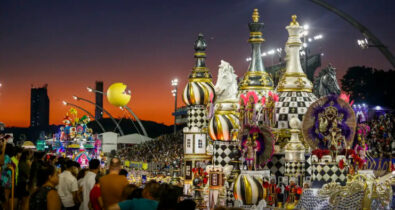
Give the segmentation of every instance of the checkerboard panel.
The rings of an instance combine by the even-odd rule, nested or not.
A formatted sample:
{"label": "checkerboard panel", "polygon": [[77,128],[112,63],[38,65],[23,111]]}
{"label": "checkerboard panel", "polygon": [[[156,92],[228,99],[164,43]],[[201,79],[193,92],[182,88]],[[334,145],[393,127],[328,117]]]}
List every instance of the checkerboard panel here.
{"label": "checkerboard panel", "polygon": [[305,169],[305,162],[286,162],[285,165],[285,175],[287,176],[300,175],[304,175]]}
{"label": "checkerboard panel", "polygon": [[279,102],[276,103],[276,123],[275,127],[281,129],[289,129],[289,120],[294,117],[298,117],[302,122],[303,117],[311,103],[317,99],[313,93],[303,92],[279,92]]}
{"label": "checkerboard panel", "polygon": [[207,127],[208,123],[207,115],[207,111],[205,107],[203,106],[190,106],[192,107],[188,107],[187,114],[187,124],[188,128],[197,127],[195,128],[200,128]]}
{"label": "checkerboard panel", "polygon": [[270,161],[265,165],[264,169],[269,169],[271,173],[272,174],[273,174],[277,177],[284,176],[285,172],[285,158],[284,154],[274,154],[272,157],[271,161]]}
{"label": "checkerboard panel", "polygon": [[214,146],[213,157],[214,165],[218,165],[225,166],[229,164],[233,157],[232,156],[232,151],[234,147],[230,142],[220,141],[214,141]]}
{"label": "checkerboard panel", "polygon": [[346,184],[347,176],[347,171],[344,169],[340,169],[337,164],[338,163],[327,163],[323,164],[317,163],[313,163],[312,166],[312,183],[313,187],[322,187],[322,185],[328,183],[333,182],[331,181],[337,182],[344,186]]}

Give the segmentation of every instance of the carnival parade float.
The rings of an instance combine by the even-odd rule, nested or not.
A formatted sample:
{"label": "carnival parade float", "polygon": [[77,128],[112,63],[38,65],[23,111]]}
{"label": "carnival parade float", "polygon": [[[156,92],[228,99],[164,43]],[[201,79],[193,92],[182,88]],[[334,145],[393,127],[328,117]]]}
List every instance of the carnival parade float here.
{"label": "carnival parade float", "polygon": [[[261,45],[264,41],[262,30],[264,25],[257,9],[254,9],[251,22],[247,25],[250,31],[248,40],[252,48],[250,63],[248,69],[239,81],[233,67],[226,61],[220,60],[217,82],[214,86],[212,76],[206,65],[206,52],[207,44],[203,35],[199,34],[194,46],[196,63],[191,72],[183,94],[183,100],[188,108],[188,122],[184,130],[184,161],[183,165],[184,193],[193,196],[199,209],[212,209],[216,206],[241,207],[247,209],[263,209],[264,207],[294,209],[389,209],[392,198],[391,182],[393,178],[391,173],[376,173],[375,162],[369,155],[369,150],[365,142],[365,136],[368,128],[359,122],[347,95],[341,94],[337,83],[326,92],[324,86],[313,84],[307,77],[300,64],[301,36],[303,29],[297,21],[296,15],[292,16],[291,21],[286,27],[289,37],[285,44],[286,60],[286,68],[276,87],[270,74],[266,72],[261,55]],[[326,72],[335,71],[330,65]],[[317,85],[320,91],[314,90]]]}
{"label": "carnival parade float", "polygon": [[87,126],[90,121],[89,117],[85,115],[79,118],[77,110],[71,108],[66,114],[63,120],[63,125],[60,126],[58,133],[55,134],[51,140],[47,140],[47,144],[54,154],[70,158],[80,163],[81,167],[89,167],[89,161],[93,158],[99,158],[101,149],[101,141],[97,137],[97,135],[94,135],[92,129]]}

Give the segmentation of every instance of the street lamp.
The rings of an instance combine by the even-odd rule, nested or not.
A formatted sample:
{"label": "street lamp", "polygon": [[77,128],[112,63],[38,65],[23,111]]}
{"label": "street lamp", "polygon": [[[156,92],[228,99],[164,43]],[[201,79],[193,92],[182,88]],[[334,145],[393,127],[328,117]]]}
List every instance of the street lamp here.
{"label": "street lamp", "polygon": [[174,116],[174,136],[176,133],[176,119],[177,103],[177,91],[178,83],[178,79],[175,79],[171,80],[171,85],[175,88],[171,91],[172,93],[175,98]]}
{"label": "street lamp", "polygon": [[[63,102],[62,100],[63,105],[67,106],[71,106],[81,110],[88,114],[93,120],[94,118],[94,117],[90,112],[83,108],[75,104],[67,102],[63,100]],[[95,121],[98,125],[104,134],[104,132],[106,132],[103,126],[100,122],[101,121],[96,120]]]}

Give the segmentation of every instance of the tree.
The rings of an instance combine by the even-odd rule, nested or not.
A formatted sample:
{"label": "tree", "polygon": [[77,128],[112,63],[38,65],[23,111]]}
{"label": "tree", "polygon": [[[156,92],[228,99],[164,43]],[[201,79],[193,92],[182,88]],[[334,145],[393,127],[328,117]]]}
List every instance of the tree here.
{"label": "tree", "polygon": [[369,67],[360,66],[356,66],[348,69],[348,70],[344,76],[341,80],[342,85],[342,89],[349,94],[350,94],[352,99],[359,103],[364,102],[373,105],[379,105],[388,107],[395,108],[395,99],[394,95],[395,93],[394,89],[395,85],[395,71],[391,70],[387,71],[374,69]]}

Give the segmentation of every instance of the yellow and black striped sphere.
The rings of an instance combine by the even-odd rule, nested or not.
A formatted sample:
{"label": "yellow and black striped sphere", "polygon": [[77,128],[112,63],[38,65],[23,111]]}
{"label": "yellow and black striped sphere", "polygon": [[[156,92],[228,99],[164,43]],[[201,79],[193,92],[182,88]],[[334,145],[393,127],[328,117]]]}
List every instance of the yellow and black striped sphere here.
{"label": "yellow and black striped sphere", "polygon": [[238,116],[234,113],[217,113],[210,119],[209,124],[209,134],[212,140],[229,141],[233,140],[232,139],[232,130],[234,129],[238,129],[239,127],[239,120]]}
{"label": "yellow and black striped sphere", "polygon": [[247,174],[240,174],[236,181],[234,185],[234,191],[233,191],[235,199],[240,201],[245,205],[256,205],[263,199],[264,195],[264,190],[262,185],[262,181],[255,177]]}
{"label": "yellow and black striped sphere", "polygon": [[210,81],[190,81],[186,86],[183,93],[183,99],[184,103],[188,106],[195,105],[207,105],[210,101],[210,97],[211,95],[215,97],[214,84]]}

